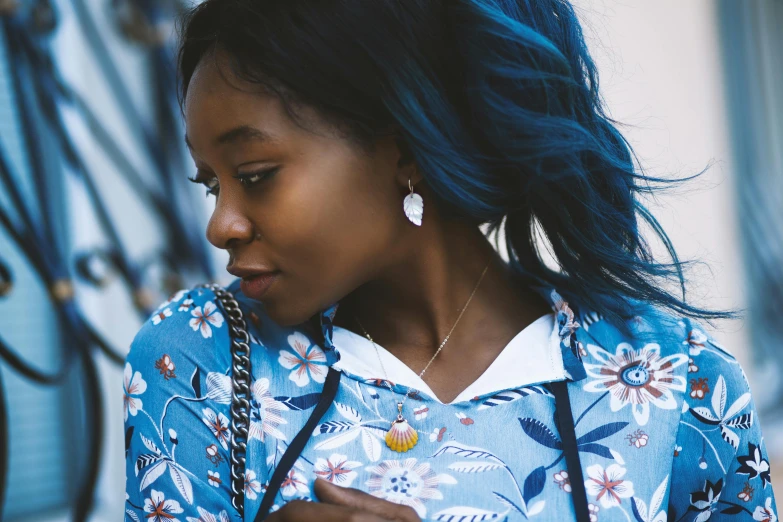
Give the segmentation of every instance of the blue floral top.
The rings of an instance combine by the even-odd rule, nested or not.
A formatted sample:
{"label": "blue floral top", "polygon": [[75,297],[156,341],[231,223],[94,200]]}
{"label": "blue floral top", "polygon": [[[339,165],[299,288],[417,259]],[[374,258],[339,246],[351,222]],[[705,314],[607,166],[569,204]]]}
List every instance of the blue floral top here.
{"label": "blue floral top", "polygon": [[[591,521],[777,521],[765,445],[746,378],[736,359],[693,321],[650,309],[629,322],[634,336],[626,337],[596,313],[578,309],[578,317],[552,288],[543,292],[554,310],[519,332],[482,376],[451,403],[442,403],[417,375],[381,346],[377,357],[368,339],[332,324],[338,303],[320,312],[321,331],[277,325],[264,314],[263,305],[241,294],[237,279],[228,287],[242,306],[250,334],[252,374],[252,407],[245,481],[245,520],[253,520],[275,466],[318,402],[329,365],[343,372],[337,394],[279,489],[272,510],[298,497],[317,501],[311,487],[316,476],[415,508],[422,519],[450,521],[515,520],[563,521],[575,519],[571,488],[585,488]],[[214,293],[205,287],[181,290],[161,305],[134,338],[123,375],[127,470],[126,521],[217,521],[240,520],[230,501],[230,343],[228,326]],[[549,382],[567,381],[584,483],[570,483]],[[403,413],[419,434],[418,444],[404,454],[390,450],[383,437],[397,414],[396,402],[410,391]]]}

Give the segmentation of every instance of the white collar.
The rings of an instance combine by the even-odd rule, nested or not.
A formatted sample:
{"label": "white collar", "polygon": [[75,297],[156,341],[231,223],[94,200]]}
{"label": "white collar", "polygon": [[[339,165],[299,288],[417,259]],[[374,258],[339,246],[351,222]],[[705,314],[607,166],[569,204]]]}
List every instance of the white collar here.
{"label": "white collar", "polygon": [[[540,317],[516,334],[479,378],[462,391],[449,405],[505,390],[541,383],[566,380],[558,329],[554,313],[549,313]],[[417,390],[429,396],[439,403],[443,404],[425,382],[412,370],[388,350],[378,344],[378,352],[383,364],[382,368],[373,352],[373,344],[365,337],[347,329],[333,325],[332,341],[340,356],[340,360],[334,364],[334,368],[362,379],[382,379],[386,369],[386,378],[393,383]]]}

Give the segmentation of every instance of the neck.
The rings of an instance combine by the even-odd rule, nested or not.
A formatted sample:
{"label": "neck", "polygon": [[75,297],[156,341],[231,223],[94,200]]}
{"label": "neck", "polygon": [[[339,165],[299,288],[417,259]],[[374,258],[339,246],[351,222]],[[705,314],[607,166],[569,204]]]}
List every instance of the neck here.
{"label": "neck", "polygon": [[354,319],[355,315],[376,342],[419,371],[451,330],[485,268],[487,272],[443,350],[450,356],[470,357],[476,346],[503,347],[516,333],[542,315],[551,311],[545,300],[534,291],[515,285],[505,262],[478,228],[453,222],[434,223],[431,219],[429,229],[422,227],[415,243],[404,249],[405,254],[402,260],[391,260],[385,270],[341,300],[335,319],[335,324],[363,335],[363,331]]}

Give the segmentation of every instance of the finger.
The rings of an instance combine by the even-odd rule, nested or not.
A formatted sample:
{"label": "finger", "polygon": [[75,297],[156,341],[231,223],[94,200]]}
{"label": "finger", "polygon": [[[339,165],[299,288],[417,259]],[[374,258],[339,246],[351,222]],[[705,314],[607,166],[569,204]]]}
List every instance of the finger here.
{"label": "finger", "polygon": [[357,489],[338,486],[318,476],[314,483],[314,491],[320,501],[341,506],[351,507],[389,519],[407,521],[420,521],[419,517],[413,508],[387,501]]}
{"label": "finger", "polygon": [[308,522],[316,520],[320,522],[344,522],[348,521],[361,522],[393,522],[392,520],[384,518],[372,513],[362,512],[352,508],[319,502],[313,502],[302,500],[292,500],[278,510],[271,513],[264,521],[269,522]]}

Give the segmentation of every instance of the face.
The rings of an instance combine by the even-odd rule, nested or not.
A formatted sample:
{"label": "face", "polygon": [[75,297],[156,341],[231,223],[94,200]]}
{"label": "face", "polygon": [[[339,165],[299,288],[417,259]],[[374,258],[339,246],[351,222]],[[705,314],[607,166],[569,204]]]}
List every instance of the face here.
{"label": "face", "polygon": [[209,243],[230,253],[228,269],[245,268],[278,272],[274,282],[260,298],[268,315],[281,325],[299,324],[352,291],[395,260],[393,252],[399,252],[410,226],[402,211],[402,201],[408,189],[409,166],[398,167],[400,152],[392,136],[380,138],[371,154],[339,136],[310,109],[300,109],[308,124],[304,130],[288,117],[278,98],[262,93],[259,87],[234,77],[225,56],[219,51],[204,57],[191,78],[185,103],[186,133],[190,152],[197,168],[196,178],[210,187],[216,202],[206,232]]}

